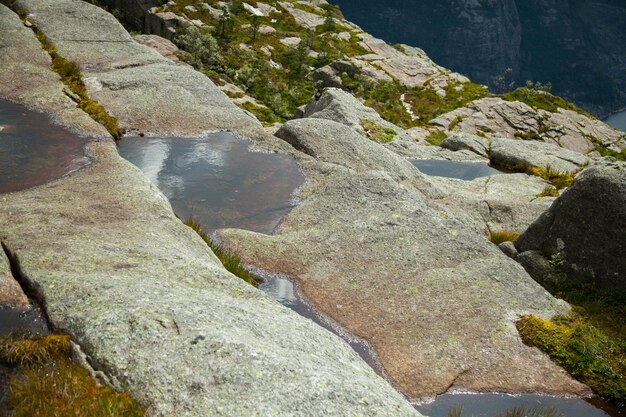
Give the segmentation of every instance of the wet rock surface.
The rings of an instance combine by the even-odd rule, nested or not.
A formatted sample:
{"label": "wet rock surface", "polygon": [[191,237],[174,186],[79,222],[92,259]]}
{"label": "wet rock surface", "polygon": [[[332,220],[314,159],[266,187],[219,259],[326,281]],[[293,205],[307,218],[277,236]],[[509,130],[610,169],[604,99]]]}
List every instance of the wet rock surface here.
{"label": "wet rock surface", "polygon": [[567,310],[567,306],[553,298],[529,277],[523,269],[484,237],[485,223],[481,215],[468,213],[463,199],[447,205],[444,191],[437,200],[436,181],[419,176],[409,183],[393,179],[398,174],[381,168],[358,172],[337,168],[337,160],[349,161],[353,154],[341,148],[333,156],[318,152],[316,163],[304,159],[301,164],[311,184],[300,194],[304,201],[287,216],[278,235],[268,236],[240,230],[228,229],[219,232],[220,242],[247,262],[267,270],[292,276],[299,281],[305,296],[354,335],[367,340],[373,345],[389,378],[400,389],[412,398],[430,396],[452,389],[525,392],[582,393],[587,389],[573,380],[536,350],[523,345],[514,327],[515,317],[530,313],[546,317]]}
{"label": "wet rock surface", "polygon": [[528,251],[539,251],[549,259],[557,259],[568,276],[574,279],[593,282],[603,289],[622,294],[626,292],[626,283],[624,276],[626,265],[623,256],[626,238],[626,164],[622,162],[605,163],[594,166],[586,170],[577,177],[572,186],[565,191],[544,214],[523,233],[515,244],[523,257]]}

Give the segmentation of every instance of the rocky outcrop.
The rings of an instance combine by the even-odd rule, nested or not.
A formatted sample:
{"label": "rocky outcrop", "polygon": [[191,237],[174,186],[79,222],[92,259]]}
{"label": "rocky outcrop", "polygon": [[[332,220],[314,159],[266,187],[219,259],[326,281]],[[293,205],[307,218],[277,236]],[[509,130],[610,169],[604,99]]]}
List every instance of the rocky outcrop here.
{"label": "rocky outcrop", "polygon": [[[18,263],[20,276],[36,289],[55,331],[68,333],[86,355],[88,365],[100,372],[111,386],[128,391],[147,408],[149,416],[254,415],[344,416],[348,415],[419,416],[406,400],[370,368],[341,339],[282,306],[227,272],[201,239],[175,217],[167,200],[136,168],[119,157],[112,140],[89,143],[87,151],[93,162],[89,167],[60,180],[28,191],[0,195],[0,240]],[[67,26],[80,31],[81,21],[72,22],[94,12],[96,30],[88,40],[98,35],[117,36],[118,25],[106,26],[111,18],[100,10],[97,15],[86,2],[22,1],[43,30],[46,11],[55,10]],[[14,73],[12,81],[18,87],[38,74],[39,78],[56,82],[36,101],[28,90],[22,93],[35,108],[54,112],[63,95],[62,85],[48,66],[39,65],[36,73]],[[104,64],[107,57],[116,56],[114,46],[91,41],[74,49],[75,38],[64,44],[50,21],[51,33],[62,49]],[[16,29],[23,25],[8,9],[0,5],[2,27],[13,27],[15,36],[2,38],[10,52],[37,41],[32,31]],[[116,91],[129,102],[130,109],[145,104],[141,97],[128,95],[124,88],[108,90],[111,95]],[[114,41],[122,51],[133,50],[140,52],[137,61],[153,55],[127,43]],[[83,126],[79,118],[75,127],[84,132],[97,131],[99,125],[87,117]],[[180,89],[152,92],[156,94],[184,94]],[[205,82],[197,83],[197,91],[210,93]],[[177,75],[174,64],[161,64]],[[216,126],[209,118],[205,123],[206,130]],[[61,13],[58,8],[66,6],[71,13]],[[165,127],[155,119],[157,130]],[[195,78],[185,81],[192,87]],[[210,116],[210,106],[203,109]]]}
{"label": "rocky outcrop", "polygon": [[[368,340],[374,347],[387,375],[395,385],[412,398],[426,397],[452,389],[517,392],[582,393],[586,389],[568,377],[539,352],[522,344],[514,327],[515,317],[529,313],[547,316],[568,310],[565,305],[552,297],[529,277],[524,270],[484,237],[487,218],[495,228],[510,222],[506,217],[519,210],[510,206],[508,212],[494,203],[494,211],[477,197],[471,203],[454,180],[429,179],[415,171],[410,181],[402,180],[403,165],[387,163],[385,145],[372,142],[355,152],[353,145],[360,139],[335,123],[304,119],[287,123],[277,134],[316,159],[301,159],[300,163],[309,181],[300,195],[303,202],[286,217],[278,235],[268,236],[242,230],[229,229],[217,232],[221,243],[248,263],[272,272],[290,275],[300,283],[303,293],[314,305],[357,337]],[[484,179],[464,188],[468,196],[480,187],[486,199],[504,201],[515,183],[526,202],[518,206],[527,212],[531,198],[521,188],[538,193],[544,185],[541,180],[520,174],[520,178],[506,175],[492,177],[493,186]],[[543,201],[537,204],[536,215],[547,207]],[[525,187],[519,187],[520,179],[532,178]],[[336,139],[333,132],[344,132],[346,138]]]}
{"label": "rocky outcrop", "polygon": [[611,128],[602,122],[570,110],[561,109],[555,113],[535,108],[518,101],[506,101],[500,98],[484,98],[472,102],[465,106],[444,114],[430,121],[435,125],[447,130],[453,124],[453,132],[462,132],[482,135],[488,138],[504,137],[511,138],[539,139],[583,154],[593,151],[597,145],[610,148],[618,152],[626,147],[626,137],[624,133]]}
{"label": "rocky outcrop", "polygon": [[626,8],[623,3],[606,0],[589,2],[538,0],[476,1],[472,0],[426,1],[409,3],[401,0],[387,1],[383,4],[373,0],[360,1],[336,0],[347,18],[362,26],[365,30],[392,43],[402,43],[420,46],[438,63],[468,76],[477,82],[492,83],[492,76],[501,75],[508,68],[513,69],[501,84],[515,82],[521,86],[528,80],[552,82],[554,92],[599,115],[606,115],[626,106],[626,78],[625,74],[626,38]]}
{"label": "rocky outcrop", "polygon": [[626,164],[618,162],[594,165],[578,176],[571,187],[566,190],[542,216],[527,229],[514,244],[522,255],[528,251],[539,251],[561,269],[570,280],[591,281],[601,288],[616,294],[624,294],[626,290],[626,263],[623,254],[626,249]]}

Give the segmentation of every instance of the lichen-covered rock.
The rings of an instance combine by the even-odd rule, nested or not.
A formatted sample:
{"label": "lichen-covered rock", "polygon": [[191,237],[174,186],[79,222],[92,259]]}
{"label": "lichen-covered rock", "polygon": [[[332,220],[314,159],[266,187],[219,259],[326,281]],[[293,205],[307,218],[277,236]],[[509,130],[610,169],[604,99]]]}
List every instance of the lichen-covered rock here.
{"label": "lichen-covered rock", "polygon": [[535,250],[541,251],[548,258],[556,257],[561,261],[565,272],[571,279],[592,280],[601,288],[611,291],[618,295],[626,293],[626,259],[623,255],[626,250],[626,164],[622,162],[606,163],[592,166],[579,175],[574,182],[554,203],[550,209],[546,212],[523,233],[515,243],[520,252]]}
{"label": "lichen-covered rock", "polygon": [[27,12],[30,18],[56,47],[60,55],[81,65],[89,96],[103,105],[111,115],[117,118],[122,129],[142,132],[194,134],[213,129],[232,129],[248,135],[260,134],[262,128],[256,120],[239,108],[204,75],[189,68],[177,65],[150,48],[135,42],[118,21],[103,9],[79,0],[19,0],[16,5]]}
{"label": "lichen-covered rock", "polygon": [[77,108],[75,102],[69,97],[60,93],[65,87],[57,74],[50,70],[51,60],[29,28],[25,27],[18,16],[4,5],[0,4],[0,32],[2,36],[0,40],[0,47],[2,54],[0,61],[0,96],[24,104],[29,107],[47,111],[57,122],[71,127],[73,131],[83,136],[102,137],[109,137],[106,129],[94,121],[85,113]]}
{"label": "lichen-covered rock", "polygon": [[23,310],[27,310],[30,306],[30,304],[27,297],[14,277],[12,273],[9,261],[3,249],[0,246],[0,307],[6,307],[6,306]]}
{"label": "lichen-covered rock", "polygon": [[482,137],[465,133],[453,133],[441,142],[440,146],[447,149],[454,150],[452,151],[468,150],[486,158],[489,156],[490,140]]}

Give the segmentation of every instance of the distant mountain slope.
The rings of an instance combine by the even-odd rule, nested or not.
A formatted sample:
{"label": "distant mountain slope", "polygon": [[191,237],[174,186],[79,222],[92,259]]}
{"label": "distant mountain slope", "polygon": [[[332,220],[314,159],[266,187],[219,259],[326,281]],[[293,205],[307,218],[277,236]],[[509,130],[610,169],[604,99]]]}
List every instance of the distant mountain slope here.
{"label": "distant mountain slope", "polygon": [[506,68],[512,68],[512,80],[522,86],[527,79],[552,83],[554,92],[601,116],[608,114],[626,106],[626,1],[620,0],[443,0],[388,0],[384,2],[369,0],[333,0],[342,10],[346,16],[369,32],[390,42],[408,43],[424,49],[435,62],[467,75],[477,82],[488,83],[491,76],[503,73]]}

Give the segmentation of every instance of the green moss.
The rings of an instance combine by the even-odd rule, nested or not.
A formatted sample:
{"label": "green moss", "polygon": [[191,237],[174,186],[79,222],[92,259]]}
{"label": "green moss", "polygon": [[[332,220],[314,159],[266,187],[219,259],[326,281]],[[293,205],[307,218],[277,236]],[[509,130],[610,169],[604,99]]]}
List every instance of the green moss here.
{"label": "green moss", "polygon": [[82,79],[82,73],[78,64],[68,60],[58,54],[56,47],[47,38],[44,34],[35,29],[35,33],[41,44],[43,49],[49,54],[52,60],[52,69],[59,74],[63,83],[68,86],[72,93],[79,97],[78,107],[90,115],[90,117],[105,127],[110,134],[117,140],[122,136],[119,128],[117,119],[107,113],[103,106],[88,97],[87,91]]}
{"label": "green moss", "polygon": [[242,266],[240,259],[225,252],[221,246],[215,244],[202,230],[200,225],[190,218],[185,221],[184,224],[193,229],[205,242],[222,263],[225,269],[246,282],[254,286],[258,285],[259,281]]}
{"label": "green moss", "polygon": [[[626,341],[623,334],[617,335],[611,335],[600,327],[594,325],[593,321],[584,310],[578,310],[582,313],[574,313],[568,316],[558,316],[549,321],[533,316],[524,316],[517,323],[518,331],[526,344],[537,347],[549,355],[554,361],[565,369],[573,376],[589,386],[597,393],[605,397],[620,401],[626,400]],[[616,318],[623,323],[624,317]]]}
{"label": "green moss", "polygon": [[44,338],[29,340],[0,340],[0,361],[13,367],[7,374],[7,402],[12,417],[46,417],[69,416],[112,417],[139,417],[145,414],[144,410],[127,394],[118,393],[108,387],[102,387],[90,377],[86,370],[73,363],[70,358],[70,337],[54,335]]}
{"label": "green moss", "polygon": [[524,132],[518,131],[513,135],[517,138],[524,140],[528,140],[543,141],[542,137],[536,132]]}
{"label": "green moss", "polygon": [[451,131],[463,120],[462,116],[458,115],[460,116],[456,116],[450,123],[448,127],[448,130]]}
{"label": "green moss", "polygon": [[491,231],[489,235],[490,241],[496,245],[498,245],[504,242],[511,241],[515,241],[519,237],[519,233],[511,231],[502,230],[498,231]]}
{"label": "green moss", "polygon": [[258,106],[251,102],[247,101],[239,106],[250,112],[260,121],[266,126],[272,125],[275,123],[282,123],[285,119],[277,116],[272,110],[266,107],[262,107]]}
{"label": "green moss", "polygon": [[557,112],[559,108],[567,110],[571,110],[588,117],[592,119],[596,119],[596,117],[562,98],[551,94],[547,92],[528,88],[526,87],[521,87],[500,96],[507,101],[520,101],[532,107],[545,110],[551,112]]}
{"label": "green moss", "polygon": [[386,128],[371,120],[365,119],[361,119],[360,122],[361,125],[365,131],[366,135],[369,139],[378,143],[387,143],[392,141],[397,134],[395,130],[391,128]]}
{"label": "green moss", "polygon": [[438,146],[440,145],[442,141],[446,139],[448,135],[443,131],[438,129],[434,129],[425,139],[426,141],[432,145]]}

